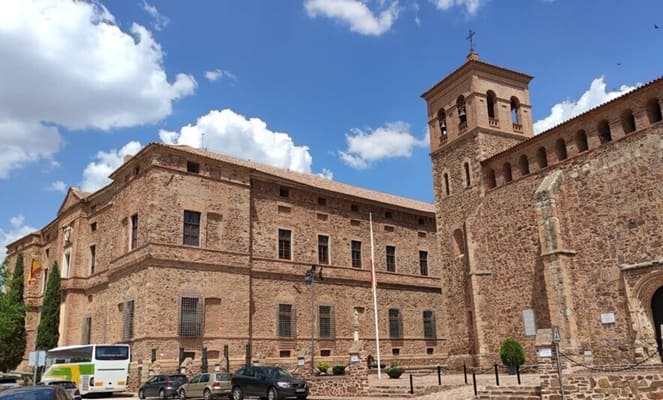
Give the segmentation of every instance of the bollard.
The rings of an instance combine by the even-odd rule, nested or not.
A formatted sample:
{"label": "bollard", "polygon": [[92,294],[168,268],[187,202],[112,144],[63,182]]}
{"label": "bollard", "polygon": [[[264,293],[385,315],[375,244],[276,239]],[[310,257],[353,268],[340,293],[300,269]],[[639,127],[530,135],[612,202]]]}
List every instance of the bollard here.
{"label": "bollard", "polygon": [[517,380],[518,385],[522,384],[521,383],[521,380],[520,375],[519,368],[518,364],[516,364],[516,368]]}
{"label": "bollard", "polygon": [[500,386],[499,381],[498,366],[496,362],[494,365],[495,376],[496,382],[496,386]]}
{"label": "bollard", "polygon": [[438,381],[438,385],[441,385],[441,366],[438,365],[437,367]]}
{"label": "bollard", "polygon": [[476,377],[474,369],[472,369],[472,377],[473,383],[474,395],[477,396],[477,388]]}
{"label": "bollard", "polygon": [[413,394],[414,393],[413,384],[413,378],[412,374],[409,375],[410,385],[410,394]]}
{"label": "bollard", "polygon": [[467,386],[468,382],[467,369],[465,363],[463,366],[464,376],[464,381]]}

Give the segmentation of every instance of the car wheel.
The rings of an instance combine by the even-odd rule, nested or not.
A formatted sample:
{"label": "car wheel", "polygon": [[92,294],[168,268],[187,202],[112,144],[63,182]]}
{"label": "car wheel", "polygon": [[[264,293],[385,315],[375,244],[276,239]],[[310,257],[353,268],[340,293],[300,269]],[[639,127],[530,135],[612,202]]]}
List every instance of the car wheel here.
{"label": "car wheel", "polygon": [[277,390],[273,387],[270,387],[267,393],[267,399],[270,400],[278,400],[278,394]]}
{"label": "car wheel", "polygon": [[204,394],[203,393],[204,400],[212,400],[212,396],[210,391],[209,389],[205,389]]}
{"label": "car wheel", "polygon": [[159,398],[160,400],[164,400],[166,398],[165,393],[165,392],[162,388],[159,392]]}
{"label": "car wheel", "polygon": [[186,394],[184,390],[180,390],[179,393],[179,399],[182,400],[186,400]]}
{"label": "car wheel", "polygon": [[235,386],[232,390],[232,399],[235,400],[243,400],[244,396],[242,389],[238,386]]}
{"label": "car wheel", "polygon": [[140,399],[145,399],[145,395],[143,389],[140,389],[138,393],[139,400]]}

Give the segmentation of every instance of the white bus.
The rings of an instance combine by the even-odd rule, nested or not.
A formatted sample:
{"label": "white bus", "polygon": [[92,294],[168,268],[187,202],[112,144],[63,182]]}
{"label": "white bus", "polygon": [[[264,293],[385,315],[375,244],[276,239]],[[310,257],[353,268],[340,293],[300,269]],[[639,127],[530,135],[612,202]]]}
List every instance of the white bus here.
{"label": "white bus", "polygon": [[46,369],[42,377],[42,382],[57,380],[69,380],[75,382],[82,396],[91,393],[104,393],[123,392],[127,390],[130,358],[130,349],[128,344],[91,344],[89,345],[81,345],[60,347],[49,350],[46,355]]}

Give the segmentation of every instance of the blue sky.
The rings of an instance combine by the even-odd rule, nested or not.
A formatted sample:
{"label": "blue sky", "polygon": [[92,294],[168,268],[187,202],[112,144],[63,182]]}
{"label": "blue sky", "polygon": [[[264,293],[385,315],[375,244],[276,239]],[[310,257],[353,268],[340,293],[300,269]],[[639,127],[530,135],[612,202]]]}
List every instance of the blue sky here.
{"label": "blue sky", "polygon": [[426,109],[419,95],[463,63],[468,52],[467,32],[474,29],[476,47],[482,60],[533,75],[530,92],[538,132],[663,74],[663,3],[659,0],[582,0],[361,0],[123,1],[11,0],[0,2],[0,240],[1,246],[52,221],[70,185],[92,192],[108,183],[107,176],[127,156],[151,142],[183,143],[199,147],[205,148],[260,162],[320,175],[345,183],[426,201],[433,200],[430,163],[426,138]]}

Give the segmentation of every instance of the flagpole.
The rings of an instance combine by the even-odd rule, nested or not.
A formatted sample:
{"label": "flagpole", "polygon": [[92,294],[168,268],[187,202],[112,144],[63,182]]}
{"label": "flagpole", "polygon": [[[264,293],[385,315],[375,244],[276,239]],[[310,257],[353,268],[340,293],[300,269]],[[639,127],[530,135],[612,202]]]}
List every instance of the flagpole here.
{"label": "flagpole", "polygon": [[369,213],[370,232],[371,250],[371,286],[373,295],[375,328],[376,347],[377,359],[377,373],[378,379],[381,379],[381,364],[378,319],[377,299],[376,292],[377,281],[376,280],[376,275],[374,259],[374,241],[373,234],[372,217],[372,213]]}

